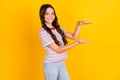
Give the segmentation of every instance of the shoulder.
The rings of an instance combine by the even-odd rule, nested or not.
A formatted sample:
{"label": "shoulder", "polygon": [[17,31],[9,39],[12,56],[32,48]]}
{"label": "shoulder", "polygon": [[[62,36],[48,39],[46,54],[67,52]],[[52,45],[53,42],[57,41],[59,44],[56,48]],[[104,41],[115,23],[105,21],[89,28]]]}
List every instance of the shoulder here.
{"label": "shoulder", "polygon": [[66,33],[66,30],[62,27],[60,27],[61,30],[65,33]]}
{"label": "shoulder", "polygon": [[47,34],[47,31],[43,28],[41,26],[39,33],[42,34]]}
{"label": "shoulder", "polygon": [[39,33],[40,36],[50,36],[50,35],[45,29],[41,27]]}
{"label": "shoulder", "polygon": [[45,32],[45,29],[41,27],[40,30],[40,32]]}

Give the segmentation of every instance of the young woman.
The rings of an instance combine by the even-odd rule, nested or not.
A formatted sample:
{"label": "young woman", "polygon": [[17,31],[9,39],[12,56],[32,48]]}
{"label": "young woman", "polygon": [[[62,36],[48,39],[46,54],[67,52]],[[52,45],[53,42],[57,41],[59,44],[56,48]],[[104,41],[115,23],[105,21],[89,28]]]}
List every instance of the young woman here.
{"label": "young woman", "polygon": [[[80,30],[81,25],[86,24],[90,24],[90,22],[80,21],[77,23],[76,28],[74,32],[74,33],[67,32],[67,31],[60,27],[59,23],[58,25],[58,20],[56,15],[55,10],[52,5],[48,4],[43,4],[40,9],[40,13],[39,13],[42,26],[42,28],[40,30],[40,37],[42,44],[46,51],[46,55],[44,61],[44,70],[45,80],[70,80],[67,70],[65,66],[64,62],[67,57],[66,51],[75,46],[79,44],[82,44],[87,42],[89,41],[83,40],[79,40],[78,37]],[[72,43],[70,44],[66,44],[68,43],[66,39],[67,38],[74,40],[76,41]]]}

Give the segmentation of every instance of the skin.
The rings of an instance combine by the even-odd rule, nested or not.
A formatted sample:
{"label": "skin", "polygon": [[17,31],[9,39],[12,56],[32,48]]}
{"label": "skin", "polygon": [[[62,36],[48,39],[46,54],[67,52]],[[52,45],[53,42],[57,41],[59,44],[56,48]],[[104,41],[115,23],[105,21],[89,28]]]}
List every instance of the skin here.
{"label": "skin", "polygon": [[[80,31],[81,26],[85,24],[91,24],[91,22],[79,21],[78,21],[75,29],[73,33],[67,32],[65,34],[66,37],[70,39],[74,40],[76,41],[72,43],[64,46],[59,46],[55,43],[51,43],[49,46],[50,48],[59,54],[61,54],[61,53],[66,51],[75,46],[79,44],[83,44],[89,42],[86,40],[79,40],[78,38]],[[45,18],[45,24],[48,26],[46,27],[53,28],[52,23],[53,22],[55,18],[54,11],[52,8],[47,8],[44,18]]]}
{"label": "skin", "polygon": [[45,18],[45,25],[46,23],[47,27],[52,28],[53,26],[52,27],[52,22],[53,22],[55,18],[54,11],[52,8],[47,8],[44,18]]}

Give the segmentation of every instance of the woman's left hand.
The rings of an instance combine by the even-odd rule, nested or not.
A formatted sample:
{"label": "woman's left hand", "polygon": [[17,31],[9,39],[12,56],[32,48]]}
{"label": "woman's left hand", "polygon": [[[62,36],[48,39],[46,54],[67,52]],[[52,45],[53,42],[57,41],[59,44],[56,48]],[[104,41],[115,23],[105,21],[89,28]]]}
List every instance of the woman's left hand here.
{"label": "woman's left hand", "polygon": [[82,21],[78,21],[77,26],[80,26],[84,24],[92,24],[92,22]]}

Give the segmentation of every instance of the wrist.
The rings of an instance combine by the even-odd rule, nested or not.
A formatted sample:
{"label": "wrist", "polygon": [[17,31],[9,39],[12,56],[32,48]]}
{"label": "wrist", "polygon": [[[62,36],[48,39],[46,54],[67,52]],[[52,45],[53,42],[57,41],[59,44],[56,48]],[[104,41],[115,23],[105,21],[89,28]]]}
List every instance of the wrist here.
{"label": "wrist", "polygon": [[80,42],[80,40],[75,41],[79,44]]}
{"label": "wrist", "polygon": [[79,28],[83,25],[81,24],[76,26],[78,27]]}

